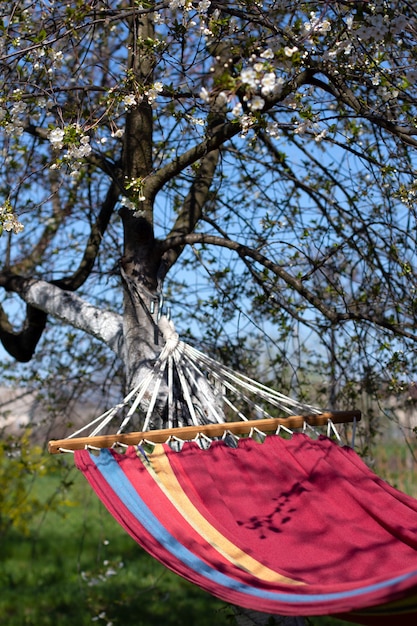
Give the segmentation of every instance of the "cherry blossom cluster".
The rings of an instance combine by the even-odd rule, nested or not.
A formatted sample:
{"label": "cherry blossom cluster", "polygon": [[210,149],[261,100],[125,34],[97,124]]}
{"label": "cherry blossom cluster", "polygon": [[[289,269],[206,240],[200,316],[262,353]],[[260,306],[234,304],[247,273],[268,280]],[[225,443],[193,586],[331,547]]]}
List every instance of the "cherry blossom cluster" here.
{"label": "cherry blossom cluster", "polygon": [[[252,111],[260,111],[264,108],[266,98],[271,97],[276,97],[280,95],[284,81],[282,77],[277,77],[271,66],[271,62],[274,58],[274,53],[269,47],[259,55],[259,59],[253,54],[249,61],[249,65],[241,71],[239,78],[241,84],[246,87],[246,93],[243,99],[247,102],[248,108]],[[239,114],[240,108],[235,108],[233,112]]]}
{"label": "cherry blossom cluster", "polygon": [[[206,37],[211,37],[213,34],[207,22],[208,12],[211,7],[212,3],[210,0],[201,0],[197,2],[193,2],[192,0],[170,0],[168,4],[168,9],[172,12],[183,11],[183,19],[182,21],[186,26],[188,30],[198,25],[201,34]],[[155,24],[168,24],[170,19],[161,12],[155,12],[154,19]],[[214,20],[218,20],[221,11],[216,7],[212,12],[211,17]],[[188,18],[189,14],[193,17]]]}
{"label": "cherry blossom cluster", "polygon": [[126,111],[133,107],[137,106],[143,101],[145,97],[150,104],[153,104],[158,96],[163,90],[163,82],[158,81],[153,83],[151,87],[143,90],[143,94],[141,93],[136,93],[132,92],[125,95],[122,100]]}
{"label": "cherry blossom cluster", "polygon": [[197,3],[193,3],[192,0],[169,0],[168,6],[170,10],[182,9],[186,11],[191,11],[195,8],[193,4],[196,4],[197,11],[201,13],[206,13],[211,5],[211,0],[201,0]]}
{"label": "cherry blossom cluster", "polygon": [[0,124],[3,128],[6,135],[17,138],[23,134],[26,122],[27,104],[21,99],[21,90],[17,89],[13,93],[13,99],[10,108],[6,107],[4,103],[4,99],[0,100],[0,104],[4,104],[0,108]]}
{"label": "cherry blossom cluster", "polygon": [[48,139],[54,151],[59,153],[65,146],[66,150],[64,155],[56,161],[53,167],[58,167],[61,163],[66,162],[70,167],[72,177],[76,177],[78,174],[83,161],[92,151],[89,135],[85,134],[82,129],[78,124],[73,124],[63,128],[58,127],[50,129],[48,135]]}
{"label": "cherry blossom cluster", "polygon": [[[6,59],[13,59],[22,49],[15,88],[0,99],[0,123],[6,142],[24,145],[21,135],[38,119],[41,140],[47,139],[55,160],[53,166],[77,178],[83,163],[95,147],[110,151],[110,145],[119,147],[125,118],[146,99],[157,112],[154,119],[167,120],[165,137],[176,125],[185,138],[202,136],[210,111],[217,107],[225,111],[228,119],[240,124],[242,138],[254,127],[262,128],[273,139],[280,138],[282,126],[296,135],[303,135],[319,143],[332,134],[324,119],[335,102],[324,105],[306,89],[294,87],[291,82],[303,72],[322,64],[326,71],[319,78],[343,75],[355,77],[361,97],[368,108],[389,111],[397,106],[401,123],[404,83],[413,84],[417,79],[417,72],[410,47],[403,45],[412,31],[398,1],[374,0],[366,3],[366,11],[357,11],[357,4],[282,2],[282,21],[270,29],[267,11],[272,4],[279,18],[280,2],[250,2],[248,8],[256,10],[258,35],[252,38],[241,26],[250,23],[252,13],[244,8],[246,3],[236,3],[240,8],[228,15],[227,6],[221,14],[217,4],[207,0],[170,0],[164,3],[156,3],[153,18],[154,35],[145,41],[136,41],[140,54],[154,56],[155,67],[148,83],[141,84],[126,72],[120,77],[113,66],[109,83],[104,85],[99,96],[92,90],[97,87],[80,61],[76,76],[68,76],[72,66],[64,38],[42,36],[37,42],[33,36],[33,11],[55,12],[62,9],[59,2],[28,3],[18,19],[27,21],[27,27],[16,26],[9,38],[0,37],[0,51]],[[217,28],[226,39],[230,34],[230,58],[224,64],[225,80],[213,79],[209,70],[211,46],[216,47]],[[197,71],[171,73],[177,62],[175,48],[181,38],[188,41],[191,52],[195,42]],[[73,88],[84,90],[96,108],[92,113],[88,107],[81,111],[65,108],[66,98]],[[135,211],[145,198],[141,189],[123,199],[122,203]],[[269,115],[272,106],[284,112],[285,119]],[[69,18],[67,25],[76,38],[76,28]],[[109,28],[106,37],[118,26],[116,20]],[[7,228],[16,233],[16,227],[7,222]],[[214,57],[214,63],[220,63],[220,57]],[[141,11],[146,5],[135,4]],[[30,35],[25,40],[25,27]],[[120,54],[121,67],[125,61]],[[80,28],[80,42],[84,35]],[[65,10],[71,12],[70,3]]]}
{"label": "cherry blossom cluster", "polygon": [[144,211],[139,207],[139,203],[145,202],[146,198],[143,192],[144,185],[144,181],[140,178],[136,178],[128,179],[126,178],[124,186],[127,192],[131,193],[131,197],[123,196],[120,201],[121,206],[125,207],[132,211],[135,217],[141,217],[144,215]]}
{"label": "cherry blossom cluster", "polygon": [[52,77],[57,70],[61,68],[64,60],[64,53],[60,50],[56,50],[51,47],[43,47],[34,50],[33,55],[29,57],[32,63],[33,70],[38,71],[45,72]]}
{"label": "cherry blossom cluster", "polygon": [[11,232],[17,234],[23,231],[24,225],[20,222],[18,220],[14,214],[12,208],[10,201],[6,200],[2,206],[0,206],[0,235],[4,232],[2,231]]}
{"label": "cherry blossom cluster", "polygon": [[[310,12],[308,18],[301,22],[301,26],[288,33],[288,40],[292,42],[285,45],[285,39],[277,38],[274,46],[257,53],[244,60],[235,89],[241,85],[246,91],[242,100],[235,102],[231,111],[234,117],[238,118],[242,127],[242,136],[246,135],[248,130],[255,123],[257,115],[265,110],[265,105],[269,98],[277,100],[281,94],[284,83],[283,74],[287,79],[304,68],[316,54],[321,60],[332,61],[336,59],[346,66],[346,71],[351,72],[360,62],[360,69],[365,77],[369,76],[369,84],[375,88],[374,95],[378,98],[379,106],[386,102],[389,106],[394,104],[401,91],[396,84],[405,76],[409,82],[415,82],[416,74],[413,62],[407,67],[406,61],[396,72],[385,63],[387,59],[386,49],[380,47],[380,43],[386,41],[395,41],[397,46],[402,46],[401,34],[404,35],[407,29],[407,21],[404,15],[392,15],[388,12],[389,6],[382,2],[369,3],[370,15],[365,13],[360,20],[354,18],[354,14],[346,14],[343,19],[334,17],[332,19],[321,12]],[[317,142],[323,141],[329,131],[317,125],[317,120],[310,119],[294,124],[294,131],[298,134],[310,131]],[[210,92],[206,89],[201,89],[200,96],[204,102],[210,102]],[[222,95],[228,102],[233,103],[233,91]],[[277,136],[277,125],[269,126],[266,121],[268,131]],[[340,67],[328,65],[328,70],[339,74]],[[295,105],[296,110],[302,108],[301,99]],[[291,102],[287,99],[284,103],[291,108]],[[367,43],[366,55],[363,47]],[[372,91],[367,95],[372,97]],[[405,52],[404,59],[408,59]]]}

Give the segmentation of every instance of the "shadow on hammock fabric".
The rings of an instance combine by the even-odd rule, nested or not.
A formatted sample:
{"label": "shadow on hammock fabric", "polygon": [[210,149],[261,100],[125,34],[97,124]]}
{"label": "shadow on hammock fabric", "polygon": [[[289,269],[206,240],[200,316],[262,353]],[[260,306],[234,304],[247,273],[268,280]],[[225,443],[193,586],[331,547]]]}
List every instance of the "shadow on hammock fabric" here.
{"label": "shadow on hammock fabric", "polygon": [[186,442],[179,453],[166,444],[157,444],[150,455],[131,445],[123,455],[106,448],[97,456],[86,450],[75,450],[75,462],[109,511],[138,544],[171,570],[225,601],[262,612],[297,616],[332,615],[361,624],[391,626],[395,618],[400,619],[402,626],[417,623],[417,501],[393,488],[374,474],[351,448],[340,446],[325,436],[314,440],[301,432],[287,439],[272,434],[261,444],[250,438],[240,439],[236,448],[230,447],[223,441],[214,441],[208,449],[201,449],[196,442]]}

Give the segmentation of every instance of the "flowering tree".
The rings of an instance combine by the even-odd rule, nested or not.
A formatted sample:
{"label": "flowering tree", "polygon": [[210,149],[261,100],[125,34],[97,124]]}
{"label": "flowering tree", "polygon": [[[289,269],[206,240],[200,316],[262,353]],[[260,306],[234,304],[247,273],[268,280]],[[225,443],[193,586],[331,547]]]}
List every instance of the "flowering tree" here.
{"label": "flowering tree", "polygon": [[[1,131],[0,220],[2,261],[0,283],[4,293],[0,313],[0,337],[4,347],[16,361],[31,361],[50,319],[58,320],[102,341],[123,363],[128,388],[135,383],[157,351],[155,325],[163,284],[178,307],[212,340],[244,311],[258,326],[268,319],[283,342],[298,327],[314,332],[313,343],[332,356],[332,367],[343,372],[347,362],[360,378],[388,373],[392,382],[407,382],[414,374],[413,358],[417,336],[416,226],[417,12],[412,2],[403,0],[347,1],[245,1],[75,1],[2,1],[0,9],[0,127]],[[200,273],[205,284],[197,290],[192,289]]]}

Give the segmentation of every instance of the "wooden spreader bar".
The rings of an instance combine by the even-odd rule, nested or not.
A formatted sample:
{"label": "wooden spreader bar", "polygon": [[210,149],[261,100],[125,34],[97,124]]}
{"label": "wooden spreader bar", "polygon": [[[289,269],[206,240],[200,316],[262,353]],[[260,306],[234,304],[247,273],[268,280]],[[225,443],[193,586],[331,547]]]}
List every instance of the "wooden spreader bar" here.
{"label": "wooden spreader bar", "polygon": [[253,428],[266,433],[274,433],[280,425],[290,429],[302,428],[305,423],[311,426],[324,426],[330,421],[336,424],[360,421],[362,413],[358,410],[325,412],[318,414],[294,415],[284,418],[273,418],[193,426],[181,427],[120,434],[102,435],[89,437],[71,438],[50,441],[48,445],[48,451],[52,454],[86,448],[110,448],[116,444],[129,445],[135,445],[144,440],[154,443],[165,443],[171,436],[185,441],[194,439],[200,434],[209,438],[220,437],[227,431],[237,435],[249,434]]}

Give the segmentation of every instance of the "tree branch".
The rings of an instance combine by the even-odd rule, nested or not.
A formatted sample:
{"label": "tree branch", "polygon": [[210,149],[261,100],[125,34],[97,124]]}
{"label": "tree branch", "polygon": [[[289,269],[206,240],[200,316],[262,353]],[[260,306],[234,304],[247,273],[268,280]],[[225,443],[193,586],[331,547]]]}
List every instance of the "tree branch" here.
{"label": "tree branch", "polygon": [[26,311],[26,316],[24,326],[20,332],[14,331],[3,308],[0,306],[0,339],[4,347],[9,354],[19,362],[29,362],[33,355],[37,345],[46,325],[47,316],[45,312],[31,306],[27,304]]}
{"label": "tree branch", "polygon": [[[23,356],[28,356],[32,348],[32,354],[45,326],[46,314],[50,314],[57,319],[78,329],[82,330],[103,342],[122,359],[123,353],[123,339],[122,316],[109,311],[103,311],[74,294],[45,281],[33,279],[27,279],[11,273],[1,273],[0,278],[0,283],[6,290],[17,293],[28,305],[28,316],[24,330],[19,334],[14,334],[3,311],[0,317],[1,330],[0,337],[7,350],[10,343],[17,342]],[[28,360],[31,358],[22,359],[11,353],[17,360]],[[39,336],[36,341],[36,328],[39,332]]]}
{"label": "tree branch", "polygon": [[59,179],[57,170],[49,170],[49,181],[51,193],[47,201],[50,200],[52,207],[50,219],[46,220],[45,227],[38,240],[33,246],[29,254],[20,260],[13,264],[12,271],[16,274],[28,275],[29,272],[34,271],[39,262],[41,261],[49,245],[65,220],[73,209],[72,202],[68,202],[62,207],[58,193],[59,187]]}
{"label": "tree branch", "polygon": [[[119,189],[117,184],[111,183],[96,222],[93,224],[83,257],[76,271],[71,275],[50,283],[41,281],[44,287],[43,303],[46,292],[46,285],[49,285],[55,303],[51,311],[46,305],[40,307],[36,297],[32,304],[27,295],[25,278],[19,276],[22,271],[27,272],[37,261],[51,239],[61,221],[59,215],[65,213],[58,211],[57,225],[47,228],[34,252],[34,258],[30,257],[14,265],[12,270],[0,275],[0,284],[9,290],[18,293],[28,305],[26,311],[26,317],[23,327],[20,331],[14,331],[12,326],[4,310],[0,309],[0,339],[8,353],[22,363],[31,360],[38,343],[46,326],[47,314],[51,312],[54,316],[66,321],[62,316],[63,309],[57,316],[56,311],[58,300],[58,289],[74,291],[82,285],[90,274],[98,253],[103,234],[107,227],[119,195]],[[88,321],[93,323],[93,328],[98,327],[93,318],[93,314],[86,304],[82,306],[83,314]],[[109,339],[106,335],[101,339],[107,344]],[[97,336],[95,330],[89,333]],[[73,319],[72,324],[78,327]],[[110,344],[115,342],[110,338]],[[117,350],[109,344],[112,349]]]}
{"label": "tree branch", "polygon": [[94,265],[99,250],[103,235],[106,230],[119,197],[119,187],[116,183],[112,182],[109,187],[106,197],[101,206],[96,222],[92,225],[90,235],[86,245],[83,257],[76,271],[71,275],[52,282],[55,285],[67,290],[74,291],[78,289],[85,281],[89,276]]}
{"label": "tree branch", "polygon": [[[208,128],[206,136],[204,140],[194,146],[157,171],[159,172],[148,179],[145,189],[148,196],[154,198],[164,185],[164,184],[178,175],[186,168],[194,163],[206,155],[210,152],[219,148],[226,142],[241,132],[241,126],[237,119],[233,121],[225,121]],[[271,110],[277,103],[285,99],[288,95],[301,86],[308,83],[313,75],[312,70],[304,70],[286,84],[278,96],[265,97],[264,112]]]}
{"label": "tree branch", "polygon": [[330,94],[339,102],[343,102],[351,108],[357,115],[386,130],[391,134],[410,146],[417,147],[417,140],[412,137],[417,134],[416,128],[410,125],[402,125],[381,115],[377,115],[374,111],[367,110],[361,102],[347,85],[345,77],[328,72],[323,70],[330,83],[319,80],[314,75],[308,83],[318,86]]}
{"label": "tree branch", "polygon": [[[209,151],[201,160],[195,173],[192,184],[178,216],[168,237],[190,233],[194,230],[203,214],[203,208],[207,200],[211,184],[215,174],[220,154],[219,149]],[[230,48],[222,42],[209,46],[209,51],[215,61],[213,68],[213,80],[215,85],[222,80],[224,75],[229,75],[230,70],[224,69],[229,67],[228,60],[230,56]],[[215,128],[225,123],[227,112],[226,102],[222,96],[212,95],[210,102],[210,110],[208,115],[207,136],[210,136]],[[183,246],[176,249],[169,249],[162,260],[159,278],[163,279],[169,270],[176,261],[183,250]]]}
{"label": "tree branch", "polygon": [[304,285],[302,280],[294,276],[278,264],[272,261],[256,250],[233,240],[223,238],[218,236],[201,233],[192,233],[187,235],[172,237],[161,243],[161,248],[166,250],[188,244],[206,244],[224,247],[234,251],[242,258],[248,257],[259,263],[281,279],[307,301],[326,318],[334,324],[342,322],[355,320],[368,322],[386,329],[397,335],[417,341],[417,334],[409,332],[403,327],[381,316],[370,315],[361,309],[356,302],[354,308],[349,308],[347,303],[345,312],[339,312],[335,309],[327,306],[322,299],[314,294]]}
{"label": "tree branch", "polygon": [[[215,172],[219,157],[219,150],[214,150],[201,160],[198,172],[195,177],[185,200],[181,211],[168,237],[169,238],[184,235],[192,232],[202,215],[202,210],[206,202],[212,180]],[[163,255],[161,264],[160,275],[161,281],[165,277],[169,270],[174,264],[184,249],[183,245],[176,248],[171,248]]]}
{"label": "tree branch", "polygon": [[145,188],[147,195],[153,198],[161,190],[165,183],[179,175],[186,168],[205,156],[212,151],[216,150],[228,140],[240,132],[241,128],[238,122],[228,122],[220,124],[217,128],[214,128],[212,134],[208,136],[201,142],[188,150],[163,167],[154,175],[149,180]]}

